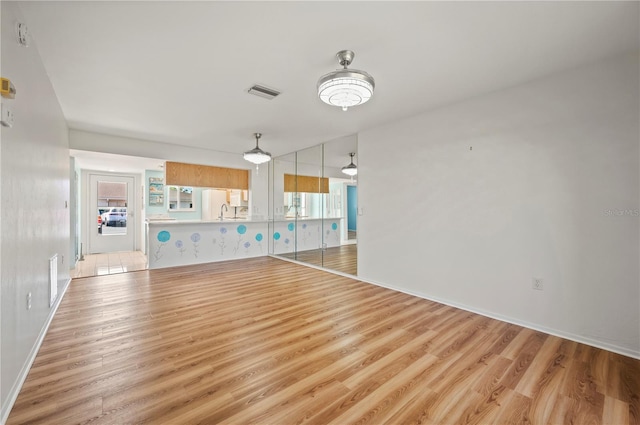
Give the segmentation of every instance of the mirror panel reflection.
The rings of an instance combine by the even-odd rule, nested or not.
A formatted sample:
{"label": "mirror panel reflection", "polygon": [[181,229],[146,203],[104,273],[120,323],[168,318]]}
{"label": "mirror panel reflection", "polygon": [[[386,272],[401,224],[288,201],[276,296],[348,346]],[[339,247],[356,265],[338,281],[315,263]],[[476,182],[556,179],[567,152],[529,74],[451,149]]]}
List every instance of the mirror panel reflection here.
{"label": "mirror panel reflection", "polygon": [[[351,162],[350,153],[356,153],[356,136],[351,136],[275,158],[271,165],[270,185],[272,198],[272,245],[269,253],[290,259],[352,275],[357,275],[357,178],[342,173],[341,169]],[[353,158],[357,165],[357,155]]]}

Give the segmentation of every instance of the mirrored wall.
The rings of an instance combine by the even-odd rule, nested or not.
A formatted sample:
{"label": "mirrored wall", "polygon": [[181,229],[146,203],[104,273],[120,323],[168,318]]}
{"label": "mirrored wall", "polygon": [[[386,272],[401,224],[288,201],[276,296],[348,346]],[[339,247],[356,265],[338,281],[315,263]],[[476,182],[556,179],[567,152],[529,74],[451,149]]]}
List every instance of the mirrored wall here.
{"label": "mirrored wall", "polygon": [[357,175],[351,176],[345,174],[340,170],[351,162],[350,153],[356,153],[352,161],[357,165],[357,139],[354,135],[274,158],[270,164],[270,230],[271,234],[269,252],[271,254],[351,275],[357,275]]}

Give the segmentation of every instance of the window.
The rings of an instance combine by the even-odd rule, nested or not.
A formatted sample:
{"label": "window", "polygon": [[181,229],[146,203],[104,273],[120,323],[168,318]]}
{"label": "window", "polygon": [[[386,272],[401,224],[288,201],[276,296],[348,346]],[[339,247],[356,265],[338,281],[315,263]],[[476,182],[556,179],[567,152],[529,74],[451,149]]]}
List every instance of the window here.
{"label": "window", "polygon": [[193,192],[194,192],[192,187],[178,186],[167,186],[168,196],[167,195],[168,203],[168,209],[175,212],[182,211],[195,211],[195,198]]}
{"label": "window", "polygon": [[112,182],[104,180],[97,180],[97,227],[99,235],[127,235],[127,196],[128,190],[127,183],[121,182]]}

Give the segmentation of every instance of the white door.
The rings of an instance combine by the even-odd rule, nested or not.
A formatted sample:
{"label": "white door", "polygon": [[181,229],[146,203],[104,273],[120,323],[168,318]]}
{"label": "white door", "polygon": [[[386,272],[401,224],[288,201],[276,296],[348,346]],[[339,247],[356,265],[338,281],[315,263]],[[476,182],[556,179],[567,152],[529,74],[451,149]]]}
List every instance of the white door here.
{"label": "white door", "polygon": [[88,239],[89,245],[88,254],[122,251],[132,251],[136,248],[134,241],[136,228],[135,223],[135,177],[126,175],[111,175],[89,174],[88,221]]}

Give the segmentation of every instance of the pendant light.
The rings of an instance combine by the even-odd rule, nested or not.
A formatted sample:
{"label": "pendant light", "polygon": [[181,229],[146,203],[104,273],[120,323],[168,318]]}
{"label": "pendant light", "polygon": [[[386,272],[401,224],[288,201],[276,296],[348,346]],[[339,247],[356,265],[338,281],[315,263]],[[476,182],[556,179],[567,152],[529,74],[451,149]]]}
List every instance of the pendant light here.
{"label": "pendant light", "polygon": [[357,175],[357,167],[353,162],[353,158],[356,154],[352,152],[353,153],[349,153],[351,160],[350,164],[346,165],[347,166],[342,167],[341,171],[345,174],[346,174],[352,177],[356,175]]}
{"label": "pendant light", "polygon": [[244,159],[256,165],[256,170],[260,164],[267,162],[271,160],[271,154],[260,149],[258,144],[262,133],[254,133],[256,140],[256,145],[254,149],[247,151],[243,154]]}
{"label": "pendant light", "polygon": [[342,50],[336,54],[339,64],[344,68],[329,73],[321,77],[317,83],[318,95],[321,100],[327,104],[340,107],[345,111],[350,107],[360,105],[366,102],[372,97],[375,86],[375,82],[372,76],[365,72],[347,68],[353,60],[355,53],[349,50]]}

